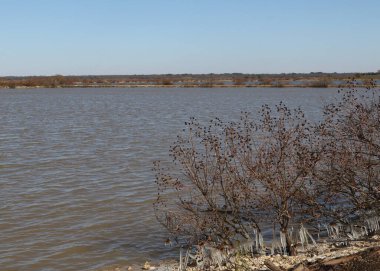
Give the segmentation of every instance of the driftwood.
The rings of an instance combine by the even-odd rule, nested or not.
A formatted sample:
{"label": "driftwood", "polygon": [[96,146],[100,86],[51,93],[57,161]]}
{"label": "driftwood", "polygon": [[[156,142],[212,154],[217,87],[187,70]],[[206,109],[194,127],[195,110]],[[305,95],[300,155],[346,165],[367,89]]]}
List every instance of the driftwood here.
{"label": "driftwood", "polygon": [[348,271],[380,271],[380,247],[374,247],[376,248],[371,248],[352,255],[343,256],[338,258],[321,260],[313,263],[301,263],[288,270],[291,271],[339,271],[343,270]]}
{"label": "driftwood", "polygon": [[354,255],[350,255],[346,256],[333,259],[323,261],[323,265],[328,266],[333,266],[343,264],[351,261],[357,258],[359,256]]}
{"label": "driftwood", "polygon": [[312,271],[306,266],[304,265],[306,264],[300,263],[302,264],[299,264],[294,268],[290,270],[294,271]]}
{"label": "driftwood", "polygon": [[264,263],[266,266],[267,267],[272,271],[283,271],[285,270],[275,265],[271,262],[268,260],[267,259]]}

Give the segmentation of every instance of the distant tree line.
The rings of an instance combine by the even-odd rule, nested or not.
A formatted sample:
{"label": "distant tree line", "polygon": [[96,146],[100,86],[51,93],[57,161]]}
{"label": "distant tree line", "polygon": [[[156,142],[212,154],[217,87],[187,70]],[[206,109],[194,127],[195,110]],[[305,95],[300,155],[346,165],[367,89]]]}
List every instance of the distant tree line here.
{"label": "distant tree line", "polygon": [[171,74],[149,75],[100,75],[78,76],[64,76],[60,75],[48,76],[5,77],[0,77],[0,87],[4,88],[27,87],[45,87],[49,88],[62,87],[133,87],[137,86],[168,87],[253,87],[257,86],[272,87],[328,87],[333,86],[337,87],[340,84],[345,85],[347,80],[353,77],[359,78],[358,83],[367,84],[369,80],[374,79],[380,80],[380,73],[297,73],[281,74],[254,74],[232,73],[226,73],[224,74]]}

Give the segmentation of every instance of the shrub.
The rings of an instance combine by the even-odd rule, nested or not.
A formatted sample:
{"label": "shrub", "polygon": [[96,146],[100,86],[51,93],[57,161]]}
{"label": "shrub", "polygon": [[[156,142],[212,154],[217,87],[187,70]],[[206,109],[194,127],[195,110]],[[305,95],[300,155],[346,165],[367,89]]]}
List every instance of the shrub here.
{"label": "shrub", "polygon": [[[155,163],[156,179],[158,186],[158,196],[154,205],[157,218],[169,231],[178,242],[185,241],[191,245],[207,242],[219,247],[231,246],[246,239],[249,244],[256,243],[256,252],[263,248],[261,231],[271,225],[280,230],[281,249],[292,255],[296,253],[295,249],[296,241],[292,237],[290,226],[300,224],[300,238],[303,245],[307,243],[308,238],[313,239],[304,226],[322,222],[337,221],[348,224],[359,218],[368,225],[368,229],[379,229],[380,215],[380,96],[373,84],[366,89],[357,89],[355,84],[351,89],[343,91],[336,101],[325,106],[323,121],[317,124],[310,124],[301,109],[290,110],[282,102],[272,110],[268,105],[263,105],[257,120],[253,120],[249,113],[243,113],[238,121],[226,123],[217,118],[205,126],[193,118],[185,125],[184,133],[178,136],[177,140],[170,150],[170,154],[173,159],[172,163]],[[351,233],[341,232],[352,239],[358,235],[352,228]]]}
{"label": "shrub", "polygon": [[372,84],[366,89],[359,89],[353,84],[349,90],[341,90],[339,99],[325,107],[325,118],[319,129],[319,134],[323,139],[321,149],[324,158],[324,162],[317,172],[321,183],[321,187],[325,188],[324,195],[329,207],[326,213],[343,222],[348,218],[375,211],[379,215],[380,207],[380,99],[379,90]]}
{"label": "shrub", "polygon": [[327,88],[329,85],[329,80],[323,79],[318,79],[320,80],[313,81],[310,83],[310,87],[317,88]]}
{"label": "shrub", "polygon": [[174,83],[169,79],[163,79],[161,83],[163,85],[171,85]]}
{"label": "shrub", "polygon": [[[236,123],[224,123],[218,119],[212,120],[208,127],[204,127],[193,117],[186,125],[185,133],[181,135],[170,149],[170,153],[173,158],[173,164],[168,168],[164,168],[159,162],[155,162],[156,177],[159,189],[159,193],[155,206],[156,214],[159,221],[172,233],[175,238],[182,237],[189,243],[194,244],[204,241],[212,241],[220,245],[231,244],[240,237],[248,239],[252,228],[260,230],[253,207],[254,198],[252,194],[255,188],[251,183],[241,160],[249,147],[249,139],[252,127],[251,123],[245,122],[243,128]],[[238,132],[239,127],[242,131]]]}
{"label": "shrub", "polygon": [[251,180],[259,187],[256,191],[257,203],[257,208],[265,213],[266,221],[272,224],[278,224],[280,229],[280,236],[285,242],[286,251],[292,255],[295,253],[294,245],[289,232],[290,225],[299,222],[306,222],[313,214],[312,209],[306,204],[312,201],[315,197],[314,188],[315,185],[312,181],[311,176],[320,158],[319,152],[314,150],[313,139],[314,139],[313,128],[309,122],[305,118],[303,111],[299,109],[293,110],[288,109],[284,104],[280,103],[274,112],[267,106],[263,106],[257,130],[262,138],[256,140],[255,149],[249,154],[249,158],[245,159],[247,169]]}
{"label": "shrub", "polygon": [[271,109],[267,106],[262,107],[260,122],[251,121],[249,113],[243,113],[239,122],[224,123],[218,119],[211,121],[210,126],[204,127],[194,119],[186,124],[185,134],[179,137],[170,150],[174,167],[165,168],[156,163],[156,176],[159,192],[155,207],[158,220],[177,238],[182,237],[192,244],[208,240],[218,245],[231,245],[238,240],[260,237],[262,225],[277,224],[281,230],[280,234],[286,242],[285,246],[288,253],[294,253],[288,230],[290,223],[303,220],[305,211],[304,204],[313,193],[307,192],[311,188],[310,175],[319,158],[312,150],[312,131],[300,108],[292,111],[283,104],[276,106],[276,114],[272,114]]}
{"label": "shrub", "polygon": [[236,77],[232,80],[234,84],[234,85],[238,86],[242,86],[245,85],[246,81],[246,78],[242,77]]}

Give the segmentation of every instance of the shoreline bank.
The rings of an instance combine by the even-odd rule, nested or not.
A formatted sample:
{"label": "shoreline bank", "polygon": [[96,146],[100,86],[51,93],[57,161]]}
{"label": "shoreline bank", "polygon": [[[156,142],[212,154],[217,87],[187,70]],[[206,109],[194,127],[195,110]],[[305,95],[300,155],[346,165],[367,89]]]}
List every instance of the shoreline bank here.
{"label": "shoreline bank", "polygon": [[[223,270],[236,270],[269,271],[307,271],[330,270],[371,271],[380,270],[380,235],[376,235],[365,240],[349,241],[346,245],[341,242],[329,242],[326,240],[319,241],[315,246],[310,245],[307,250],[298,250],[298,256],[274,255],[237,256],[231,260],[231,264],[220,267],[216,264],[211,266],[210,270],[220,271]],[[113,266],[96,270],[97,271],[134,271],[138,270],[175,271],[179,270],[179,262],[174,259],[155,264],[147,262],[143,265]],[[192,271],[199,271],[200,269],[191,266],[181,270]],[[375,265],[379,268],[372,269]],[[365,269],[357,269],[358,266]]]}

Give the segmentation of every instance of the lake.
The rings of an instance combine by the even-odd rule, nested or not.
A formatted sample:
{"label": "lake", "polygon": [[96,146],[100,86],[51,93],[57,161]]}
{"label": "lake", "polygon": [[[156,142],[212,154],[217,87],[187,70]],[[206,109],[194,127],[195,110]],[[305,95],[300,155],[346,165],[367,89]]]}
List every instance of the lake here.
{"label": "lake", "polygon": [[290,107],[301,106],[310,118],[316,120],[320,119],[322,106],[336,95],[336,89],[287,88],[158,89],[150,88],[119,89],[115,88],[89,89],[32,89],[0,90],[0,270],[40,270],[92,270],[114,264],[127,264],[142,263],[146,260],[158,260],[178,255],[178,250],[164,247],[166,232],[156,221],[152,207],[156,194],[152,161],[168,159],[169,146],[184,127],[184,122],[193,116],[205,122],[215,116],[228,121],[237,119],[242,111],[257,112],[262,104],[274,105],[282,100]]}

